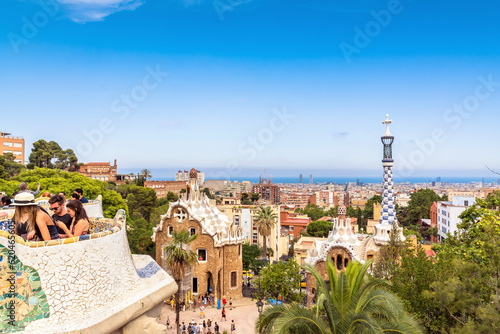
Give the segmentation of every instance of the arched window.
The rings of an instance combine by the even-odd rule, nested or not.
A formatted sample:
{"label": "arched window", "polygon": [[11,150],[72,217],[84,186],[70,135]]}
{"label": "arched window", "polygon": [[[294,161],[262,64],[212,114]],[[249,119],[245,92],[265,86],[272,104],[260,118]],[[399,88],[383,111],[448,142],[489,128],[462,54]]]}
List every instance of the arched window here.
{"label": "arched window", "polygon": [[341,255],[337,255],[337,262],[336,260],[337,268],[338,270],[342,270],[343,260],[342,262],[342,257]]}
{"label": "arched window", "polygon": [[173,231],[173,226],[169,225],[167,231],[168,236],[171,236]]}
{"label": "arched window", "polygon": [[344,268],[347,268],[349,261],[348,257],[347,259],[346,257],[344,260]]}
{"label": "arched window", "polygon": [[191,235],[197,234],[196,233],[196,228],[194,227],[190,227],[190,229],[189,230]]}

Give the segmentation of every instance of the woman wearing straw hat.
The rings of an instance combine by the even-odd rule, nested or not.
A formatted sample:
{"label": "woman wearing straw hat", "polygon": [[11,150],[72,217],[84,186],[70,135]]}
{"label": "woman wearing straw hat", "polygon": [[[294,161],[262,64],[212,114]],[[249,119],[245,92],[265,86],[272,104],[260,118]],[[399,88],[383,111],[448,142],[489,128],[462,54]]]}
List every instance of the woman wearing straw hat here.
{"label": "woman wearing straw hat", "polygon": [[13,219],[15,226],[15,233],[29,240],[34,239],[36,235],[38,240],[43,240],[45,241],[53,239],[58,239],[60,238],[57,232],[57,229],[48,213],[42,209],[35,203],[33,194],[26,192],[19,192],[14,198],[13,206],[15,206],[15,213]]}

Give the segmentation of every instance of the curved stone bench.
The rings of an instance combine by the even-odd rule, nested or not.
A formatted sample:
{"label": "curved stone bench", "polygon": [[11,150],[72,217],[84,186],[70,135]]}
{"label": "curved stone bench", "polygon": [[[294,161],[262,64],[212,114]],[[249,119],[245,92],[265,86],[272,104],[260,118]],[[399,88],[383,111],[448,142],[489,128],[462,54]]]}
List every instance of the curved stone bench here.
{"label": "curved stone bench", "polygon": [[[0,316],[2,320],[0,324],[0,333],[16,332],[27,333],[67,333],[71,332],[86,333],[121,333],[121,328],[142,315],[157,316],[165,299],[175,293],[177,287],[173,279],[148,255],[132,255],[128,245],[124,210],[119,210],[114,219],[92,218],[90,223],[92,234],[78,237],[56,240],[33,242],[11,235],[7,230],[0,230],[0,307]],[[15,304],[15,323],[9,323],[8,308]],[[0,226],[8,229],[9,220],[3,219]]]}
{"label": "curved stone bench", "polygon": [[[88,217],[103,217],[102,200],[102,195],[98,195],[96,199],[92,200],[90,199],[88,203],[84,203],[83,206],[86,212]],[[49,200],[51,198],[45,197],[40,197],[35,199],[35,201],[38,205],[42,207],[52,215],[53,213],[50,207]]]}

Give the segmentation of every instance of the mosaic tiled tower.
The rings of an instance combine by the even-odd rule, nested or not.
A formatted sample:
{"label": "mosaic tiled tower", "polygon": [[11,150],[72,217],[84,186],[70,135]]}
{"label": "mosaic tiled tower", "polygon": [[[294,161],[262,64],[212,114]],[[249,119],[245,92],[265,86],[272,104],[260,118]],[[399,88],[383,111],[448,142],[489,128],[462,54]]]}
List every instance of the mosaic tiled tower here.
{"label": "mosaic tiled tower", "polygon": [[[394,160],[392,158],[392,145],[394,141],[394,137],[389,130],[389,125],[393,122],[389,119],[389,115],[386,115],[386,119],[382,123],[386,125],[386,130],[384,134],[381,138],[382,142],[384,145],[384,156],[382,163],[384,168],[383,189],[383,197],[381,215],[379,223],[375,227],[375,242],[380,243],[385,243],[390,240],[389,233],[392,228],[392,224],[397,224],[396,210],[395,205],[395,198],[393,186],[392,168],[394,164]],[[401,229],[397,227],[400,235],[400,239],[405,240]]]}

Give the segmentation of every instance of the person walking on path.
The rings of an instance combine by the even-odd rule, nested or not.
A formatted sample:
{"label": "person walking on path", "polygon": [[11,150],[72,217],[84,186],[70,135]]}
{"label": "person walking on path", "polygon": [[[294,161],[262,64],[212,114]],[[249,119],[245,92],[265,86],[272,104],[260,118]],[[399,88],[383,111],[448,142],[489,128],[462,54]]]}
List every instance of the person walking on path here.
{"label": "person walking on path", "polygon": [[208,319],[207,322],[208,333],[206,334],[212,334],[211,329],[212,331],[212,323],[210,319]]}
{"label": "person walking on path", "polygon": [[226,322],[227,321],[225,308],[223,306],[222,311],[222,315],[221,320],[221,322],[223,318]]}
{"label": "person walking on path", "polygon": [[223,301],[223,307],[227,306],[226,305],[226,300],[224,297],[222,303]]}
{"label": "person walking on path", "polygon": [[205,308],[202,304],[200,307],[200,319],[205,318],[204,311]]}
{"label": "person walking on path", "polygon": [[235,333],[236,329],[235,327],[235,323],[234,320],[232,320],[230,330],[231,328],[231,334]]}
{"label": "person walking on path", "polygon": [[219,329],[220,331],[219,326],[216,321],[214,327],[215,334],[220,334]]}
{"label": "person walking on path", "polygon": [[232,310],[232,298],[231,296],[229,300],[230,310]]}

